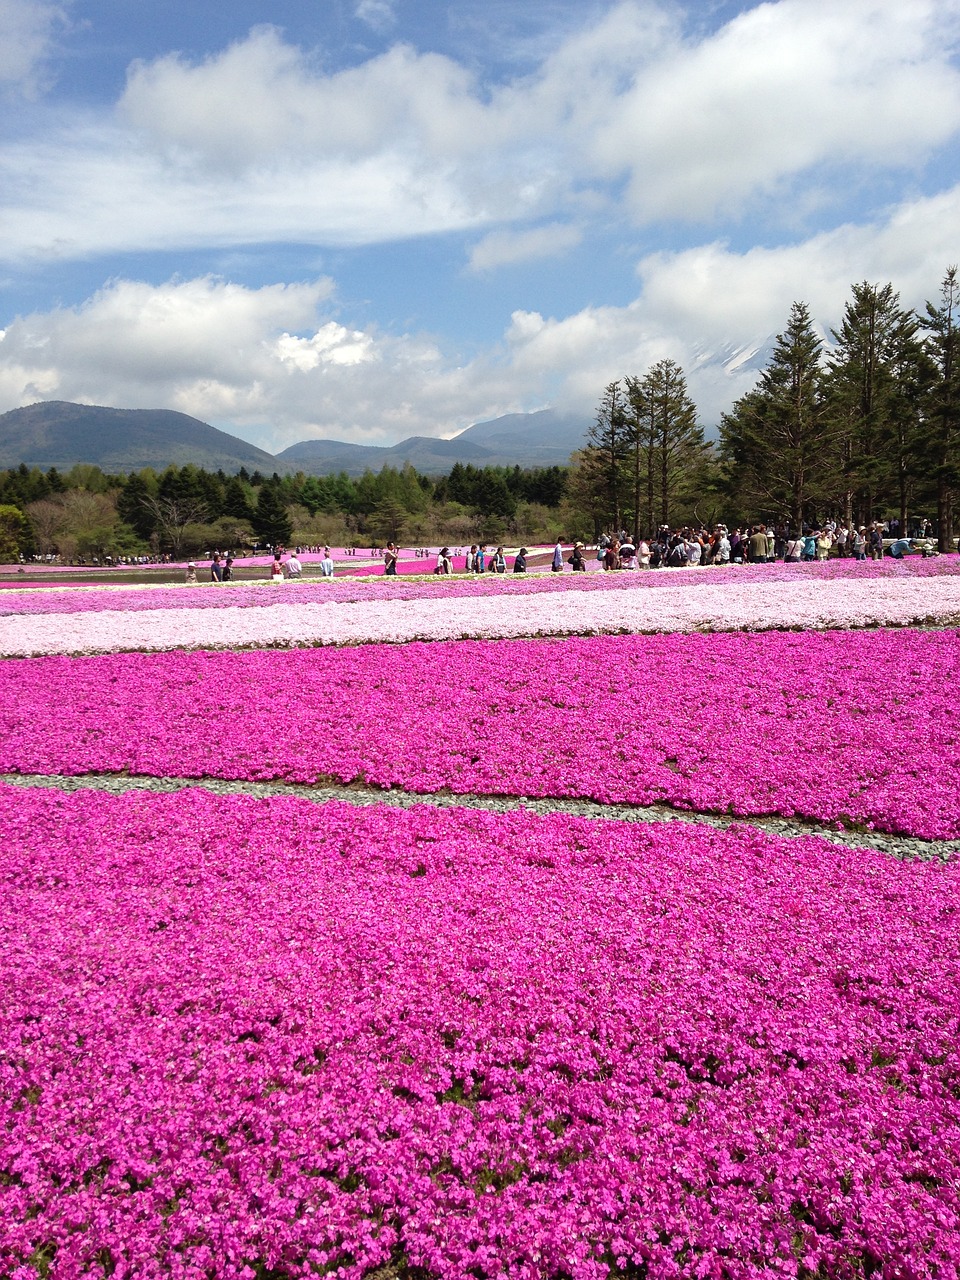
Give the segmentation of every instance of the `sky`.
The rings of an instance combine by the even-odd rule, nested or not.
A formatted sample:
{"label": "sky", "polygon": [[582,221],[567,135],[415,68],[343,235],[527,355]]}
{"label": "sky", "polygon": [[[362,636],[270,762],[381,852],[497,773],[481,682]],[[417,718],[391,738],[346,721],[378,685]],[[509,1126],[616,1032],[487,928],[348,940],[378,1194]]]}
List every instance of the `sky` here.
{"label": "sky", "polygon": [[755,381],[764,348],[786,325],[792,302],[804,300],[827,341],[856,282],[893,283],[907,307],[937,299],[945,269],[960,259],[960,0],[687,0],[446,0],[160,0],[0,0],[0,412],[45,399],[183,411],[274,452],[311,436],[387,445],[411,435],[449,436],[477,421],[550,407],[591,418],[608,382],[672,358],[682,366],[707,431]]}

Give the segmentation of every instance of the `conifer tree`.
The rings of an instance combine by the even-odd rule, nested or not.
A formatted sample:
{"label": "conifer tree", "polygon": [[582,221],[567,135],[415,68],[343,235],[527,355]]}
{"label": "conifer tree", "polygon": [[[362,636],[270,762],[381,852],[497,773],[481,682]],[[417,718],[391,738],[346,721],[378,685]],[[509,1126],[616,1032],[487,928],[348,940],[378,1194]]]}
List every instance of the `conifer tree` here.
{"label": "conifer tree", "polygon": [[292,525],[280,490],[280,486],[272,481],[265,481],[260,487],[256,509],[253,513],[252,524],[257,537],[272,547],[286,545],[292,536]]}
{"label": "conifer tree", "polygon": [[621,383],[617,380],[608,384],[598,408],[595,421],[588,430],[585,447],[581,454],[582,485],[596,497],[601,521],[607,521],[613,529],[620,530],[623,519],[623,504],[627,479],[626,466],[628,454],[627,405]]}
{"label": "conifer tree", "polygon": [[852,297],[846,306],[840,329],[832,332],[837,343],[830,357],[826,385],[827,411],[836,434],[843,514],[847,524],[856,516],[862,523],[874,517],[878,500],[893,489],[894,477],[885,446],[895,428],[894,418],[904,407],[898,400],[903,393],[904,381],[898,370],[907,356],[907,348],[915,339],[918,324],[913,312],[900,308],[899,297],[890,283],[883,286],[863,282],[852,287]]}
{"label": "conifer tree", "polygon": [[797,531],[811,514],[809,507],[829,493],[831,425],[824,412],[821,392],[823,375],[821,359],[822,342],[813,329],[809,311],[804,302],[793,303],[785,332],[777,335],[771,355],[757,387],[738,400],[721,421],[721,452],[733,466],[733,483],[747,508],[772,520],[788,515],[791,528]]}
{"label": "conifer tree", "polygon": [[703,432],[697,420],[697,408],[687,391],[686,380],[682,369],[674,360],[664,359],[652,367],[643,378],[640,387],[649,420],[648,429],[649,446],[654,458],[654,489],[660,524],[669,524],[678,499],[684,492],[691,477],[701,466],[706,450]]}
{"label": "conifer tree", "polygon": [[955,265],[948,268],[942,282],[939,306],[927,301],[923,327],[927,332],[926,348],[936,370],[928,398],[927,455],[932,466],[937,489],[938,546],[941,553],[953,550],[953,496],[960,483],[960,282]]}

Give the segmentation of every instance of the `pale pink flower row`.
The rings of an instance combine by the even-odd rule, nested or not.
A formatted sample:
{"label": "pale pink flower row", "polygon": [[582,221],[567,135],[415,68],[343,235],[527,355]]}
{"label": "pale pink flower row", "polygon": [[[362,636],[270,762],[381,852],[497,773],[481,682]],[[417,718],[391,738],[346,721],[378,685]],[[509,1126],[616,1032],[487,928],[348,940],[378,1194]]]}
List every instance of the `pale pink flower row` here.
{"label": "pale pink flower row", "polygon": [[430,809],[400,810],[209,796],[59,794],[0,787],[0,951],[5,997],[0,1008],[0,1273],[15,1280],[113,1276],[118,1280],[196,1280],[331,1274],[354,1280],[386,1267],[434,1277],[601,1280],[627,1273],[662,1280],[817,1275],[956,1280],[960,1253],[960,1156],[953,1140],[960,1073],[960,887],[956,865],[904,864],[808,838],[785,842],[745,828],[723,831]]}
{"label": "pale pink flower row", "polygon": [[837,581],[914,580],[960,576],[960,556],[947,556],[938,559],[855,563],[851,560],[836,560],[823,563],[730,566],[712,569],[601,573],[586,575],[490,575],[409,581],[386,577],[359,583],[346,578],[317,581],[289,581],[278,586],[270,582],[184,585],[77,587],[7,591],[0,598],[0,618],[13,615],[171,609],[211,609],[330,602],[474,598],[488,596],[538,595],[572,591],[629,591],[654,588]]}
{"label": "pale pink flower row", "polygon": [[136,654],[4,661],[0,666],[0,771],[77,774],[103,772],[313,783],[327,778],[409,790],[588,798],[752,815],[771,814],[866,825],[925,838],[960,838],[960,720],[955,709],[960,657],[959,632],[895,630],[596,637],[490,643],[483,641],[271,651]]}
{"label": "pale pink flower row", "polygon": [[278,603],[260,608],[234,607],[211,610],[160,609],[135,612],[97,612],[0,617],[0,655],[101,653],[128,650],[336,645],[377,642],[629,632],[760,630],[775,628],[824,628],[944,623],[960,620],[960,575],[927,578],[806,580],[780,583],[710,583],[691,591],[681,584],[653,590],[563,591],[523,594],[381,599],[374,596],[350,603]]}

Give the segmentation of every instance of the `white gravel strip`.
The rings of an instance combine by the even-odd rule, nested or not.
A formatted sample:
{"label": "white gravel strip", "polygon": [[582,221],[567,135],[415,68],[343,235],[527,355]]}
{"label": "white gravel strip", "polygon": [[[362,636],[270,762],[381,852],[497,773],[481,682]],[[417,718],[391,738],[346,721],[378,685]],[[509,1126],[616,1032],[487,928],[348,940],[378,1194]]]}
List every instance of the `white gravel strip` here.
{"label": "white gravel strip", "polygon": [[40,787],[65,791],[96,790],[116,795],[137,792],[169,793],[196,787],[218,795],[245,795],[262,799],[278,796],[292,797],[318,803],[335,800],[360,806],[385,805],[405,809],[424,804],[442,808],[473,808],[503,813],[521,808],[539,815],[562,813],[598,820],[651,823],[673,821],[722,829],[747,825],[774,835],[787,837],[816,836],[840,846],[876,850],[901,859],[946,860],[960,856],[960,841],[926,841],[918,838],[844,829],[840,832],[824,824],[771,817],[740,818],[675,809],[663,804],[647,806],[609,805],[583,800],[474,795],[416,794],[396,789],[377,789],[358,786],[309,786],[280,783],[262,783],[214,779],[158,778],[111,775],[88,775],[76,776],[1,774],[0,782],[26,787]]}

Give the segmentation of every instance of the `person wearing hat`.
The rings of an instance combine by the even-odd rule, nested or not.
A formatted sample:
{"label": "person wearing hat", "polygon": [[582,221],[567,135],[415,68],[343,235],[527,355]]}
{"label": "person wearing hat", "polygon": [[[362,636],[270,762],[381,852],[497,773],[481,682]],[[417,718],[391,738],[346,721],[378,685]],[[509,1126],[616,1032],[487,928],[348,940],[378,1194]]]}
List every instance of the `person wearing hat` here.
{"label": "person wearing hat", "polygon": [[195,584],[198,582],[197,571],[197,567],[195,562],[189,562],[187,566],[185,578],[186,583]]}
{"label": "person wearing hat", "polygon": [[586,564],[583,552],[584,548],[582,542],[576,542],[568,561],[574,572],[586,572]]}

